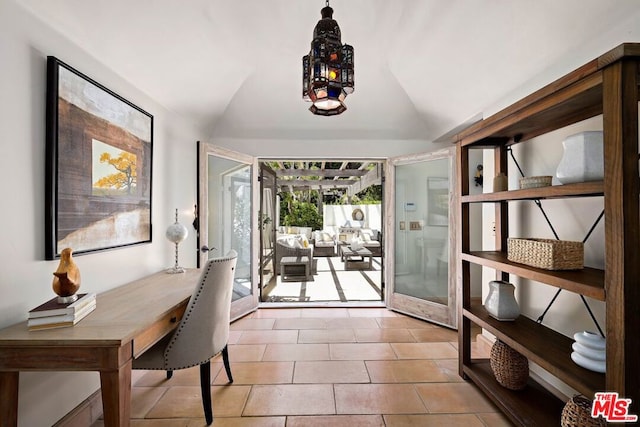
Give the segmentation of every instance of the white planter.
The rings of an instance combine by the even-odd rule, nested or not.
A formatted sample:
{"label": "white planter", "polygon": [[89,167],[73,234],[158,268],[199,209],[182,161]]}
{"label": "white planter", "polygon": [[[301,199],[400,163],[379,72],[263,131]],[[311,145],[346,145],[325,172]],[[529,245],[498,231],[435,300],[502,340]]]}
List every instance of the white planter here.
{"label": "white planter", "polygon": [[603,131],[586,131],[567,137],[563,142],[564,151],[563,156],[556,170],[556,176],[559,181],[564,184],[589,181],[595,181],[602,180],[604,176],[603,143]]}
{"label": "white planter", "polygon": [[606,339],[599,335],[589,331],[582,331],[574,334],[574,340],[578,343],[589,348],[596,350],[606,350]]}
{"label": "white planter", "polygon": [[572,345],[572,350],[577,353],[594,360],[601,361],[606,361],[606,350],[596,350],[585,346],[579,343],[575,342]]}
{"label": "white planter", "polygon": [[601,373],[605,373],[606,369],[606,362],[604,361],[594,360],[580,354],[575,351],[571,353],[571,359],[578,365],[586,369],[597,372]]}
{"label": "white planter", "polygon": [[520,310],[514,295],[515,286],[507,281],[491,281],[489,284],[489,293],[484,303],[484,306],[490,316],[502,321],[511,321],[516,319],[520,314]]}

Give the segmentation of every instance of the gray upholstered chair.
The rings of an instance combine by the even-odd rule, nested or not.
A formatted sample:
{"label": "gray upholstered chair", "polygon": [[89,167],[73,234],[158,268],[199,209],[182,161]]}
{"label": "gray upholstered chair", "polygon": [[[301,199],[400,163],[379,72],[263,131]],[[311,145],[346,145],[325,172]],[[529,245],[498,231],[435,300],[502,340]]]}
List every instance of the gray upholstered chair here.
{"label": "gray upholstered chair", "polygon": [[226,256],[208,260],[201,274],[199,281],[189,301],[183,317],[174,333],[168,335],[133,361],[133,369],[166,370],[169,379],[173,371],[199,365],[202,399],[207,425],[211,425],[213,418],[211,394],[210,359],[221,352],[229,383],[233,382],[230,367],[227,348],[230,319],[230,308],[237,254],[233,249]]}

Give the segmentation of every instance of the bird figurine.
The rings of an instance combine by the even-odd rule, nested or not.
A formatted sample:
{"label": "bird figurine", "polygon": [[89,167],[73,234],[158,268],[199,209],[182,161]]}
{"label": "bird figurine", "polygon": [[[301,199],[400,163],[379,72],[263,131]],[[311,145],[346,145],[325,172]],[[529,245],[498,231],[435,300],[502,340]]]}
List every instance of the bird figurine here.
{"label": "bird figurine", "polygon": [[81,281],[79,268],[77,266],[72,256],[72,248],[65,248],[61,253],[61,258],[57,270],[53,273],[54,277],[52,285],[54,291],[58,296],[58,302],[63,303],[67,303],[75,301],[78,297],[76,294],[80,286]]}

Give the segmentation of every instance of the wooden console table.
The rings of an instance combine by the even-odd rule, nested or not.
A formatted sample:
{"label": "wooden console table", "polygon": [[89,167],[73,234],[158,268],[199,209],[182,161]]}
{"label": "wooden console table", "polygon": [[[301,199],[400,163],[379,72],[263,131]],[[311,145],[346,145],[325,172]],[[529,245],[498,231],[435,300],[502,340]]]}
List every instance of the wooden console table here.
{"label": "wooden console table", "polygon": [[192,269],[183,274],[168,274],[160,272],[97,295],[97,307],[92,313],[73,327],[29,332],[25,321],[0,330],[0,427],[17,426],[19,371],[100,371],[100,377],[105,426],[128,426],[130,422],[132,360],[176,327],[183,314],[189,299],[200,276],[200,271]]}

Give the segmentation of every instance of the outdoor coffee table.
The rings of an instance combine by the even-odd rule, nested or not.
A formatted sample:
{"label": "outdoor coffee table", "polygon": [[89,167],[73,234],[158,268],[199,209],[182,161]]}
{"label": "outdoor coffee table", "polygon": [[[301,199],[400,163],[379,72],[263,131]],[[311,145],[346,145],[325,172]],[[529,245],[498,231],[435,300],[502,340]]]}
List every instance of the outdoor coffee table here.
{"label": "outdoor coffee table", "polygon": [[309,261],[309,257],[305,256],[290,256],[281,258],[280,262],[281,272],[281,281],[304,281],[309,280],[310,274]]}
{"label": "outdoor coffee table", "polygon": [[367,263],[367,268],[370,269],[372,268],[372,252],[368,249],[364,247],[356,250],[352,249],[349,245],[340,245],[341,255],[341,259],[344,263],[345,270],[356,269],[362,269],[358,268],[358,264]]}

